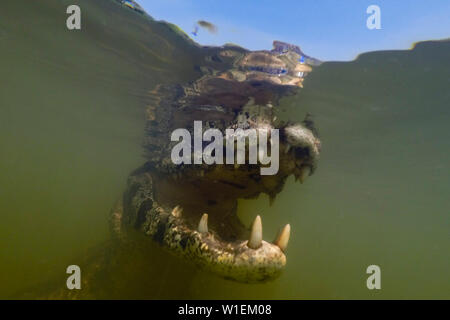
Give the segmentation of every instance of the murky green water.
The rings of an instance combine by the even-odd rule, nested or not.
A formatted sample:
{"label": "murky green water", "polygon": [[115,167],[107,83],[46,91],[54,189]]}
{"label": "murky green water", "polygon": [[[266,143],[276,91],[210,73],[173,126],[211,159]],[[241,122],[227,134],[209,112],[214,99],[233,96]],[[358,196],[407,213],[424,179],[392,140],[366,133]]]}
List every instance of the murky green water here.
{"label": "murky green water", "polygon": [[[305,80],[305,87],[298,96],[285,99],[280,117],[302,119],[307,112],[313,114],[323,142],[322,158],[317,171],[303,186],[290,181],[270,208],[266,198],[240,202],[240,217],[249,223],[256,212],[262,213],[265,239],[272,240],[279,226],[289,222],[293,227],[286,271],[278,281],[261,285],[244,285],[219,279],[188,266],[180,267],[180,261],[151,244],[152,261],[130,254],[119,258],[113,276],[116,280],[114,297],[133,298],[440,298],[450,298],[449,256],[450,242],[449,160],[450,42],[421,43],[414,51],[378,52],[363,55],[357,61],[346,63],[324,63]],[[127,175],[144,161],[141,145],[144,132],[144,114],[149,92],[157,83],[178,82],[193,79],[196,49],[177,39],[166,27],[152,23],[107,1],[25,1],[1,2],[0,10],[0,297],[40,297],[39,288],[65,275],[65,267],[108,239],[107,221],[109,210],[124,188]],[[65,7],[78,2],[83,8],[83,30],[70,32],[65,29]],[[380,265],[382,272],[382,289],[376,292],[366,289],[366,267],[372,264]]]}

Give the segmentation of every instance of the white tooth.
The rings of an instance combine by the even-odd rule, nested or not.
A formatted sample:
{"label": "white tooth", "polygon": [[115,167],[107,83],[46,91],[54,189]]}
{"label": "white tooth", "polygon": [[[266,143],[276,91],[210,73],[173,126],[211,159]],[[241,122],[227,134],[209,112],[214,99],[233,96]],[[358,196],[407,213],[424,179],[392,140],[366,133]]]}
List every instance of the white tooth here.
{"label": "white tooth", "polygon": [[301,171],[300,174],[300,182],[303,183],[310,174],[311,170],[309,166],[304,166],[299,170]]}
{"label": "white tooth", "polygon": [[287,154],[289,151],[291,147],[290,144],[286,144],[286,147],[284,152]]}
{"label": "white tooth", "polygon": [[208,231],[207,221],[208,219],[208,214],[204,213],[201,218],[198,227],[198,231],[201,233],[207,233]]}
{"label": "white tooth", "polygon": [[274,242],[274,244],[278,246],[283,252],[286,250],[290,236],[290,224],[286,224],[279,234],[277,238]]}
{"label": "white tooth", "polygon": [[175,217],[181,217],[182,211],[183,209],[179,206],[178,205],[173,209],[171,214]]}
{"label": "white tooth", "polygon": [[258,215],[255,219],[253,223],[249,241],[248,241],[247,245],[249,248],[256,249],[260,247],[262,243],[262,224],[260,216]]}

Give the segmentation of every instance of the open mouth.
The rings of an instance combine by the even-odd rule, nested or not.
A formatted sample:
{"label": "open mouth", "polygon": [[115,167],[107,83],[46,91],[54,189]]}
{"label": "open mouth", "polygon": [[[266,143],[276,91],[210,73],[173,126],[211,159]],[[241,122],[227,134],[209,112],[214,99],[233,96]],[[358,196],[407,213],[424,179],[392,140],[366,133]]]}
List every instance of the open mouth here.
{"label": "open mouth", "polygon": [[320,143],[311,130],[300,124],[285,127],[281,129],[280,154],[280,168],[276,175],[260,175],[259,165],[201,165],[179,166],[176,171],[170,172],[157,170],[150,162],[135,171],[129,178],[128,187],[123,200],[124,214],[121,222],[140,230],[174,253],[224,278],[247,283],[264,282],[278,277],[286,265],[285,253],[289,241],[291,228],[289,224],[281,226],[279,234],[269,241],[262,240],[263,217],[257,216],[251,226],[243,225],[237,215],[237,199],[242,198],[254,198],[264,192],[273,199],[281,191],[288,176],[294,175],[297,181],[303,182],[314,170],[319,153]]}
{"label": "open mouth", "polygon": [[[176,254],[224,278],[247,283],[264,282],[278,277],[286,265],[286,253],[292,226],[280,223],[280,233],[268,241],[262,240],[263,217],[257,216],[251,226],[244,226],[237,216],[238,199],[256,198],[263,192],[273,199],[281,191],[287,178],[293,174],[301,183],[315,171],[320,151],[320,142],[312,122],[308,117],[301,123],[289,123],[277,120],[275,110],[281,96],[295,92],[302,80],[292,74],[303,68],[297,61],[300,57],[296,52],[280,55],[276,52],[248,52],[241,49],[218,48],[205,58],[204,75],[195,82],[182,85],[160,86],[152,92],[155,100],[148,110],[147,133],[146,137],[147,163],[130,175],[123,201],[123,213],[116,213],[115,229],[120,231],[122,226],[130,226],[139,230]],[[258,134],[276,131],[276,147],[271,138],[266,147],[276,151],[277,171],[268,175],[261,174],[267,163],[250,162],[250,144],[245,146],[245,154],[249,154],[247,161],[235,161],[231,164],[215,163],[211,164],[188,162],[174,162],[172,155],[173,145],[170,133],[181,128],[191,136],[195,136],[196,123],[220,132],[222,141],[225,132],[232,129],[253,130]],[[280,75],[265,71],[273,69],[289,70]],[[247,68],[254,65],[261,66],[256,70]]]}

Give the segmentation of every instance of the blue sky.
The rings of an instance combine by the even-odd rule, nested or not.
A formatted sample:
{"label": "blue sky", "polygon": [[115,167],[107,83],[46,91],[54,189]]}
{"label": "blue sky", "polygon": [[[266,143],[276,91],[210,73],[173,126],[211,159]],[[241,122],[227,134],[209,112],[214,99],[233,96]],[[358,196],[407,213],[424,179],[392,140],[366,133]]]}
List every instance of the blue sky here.
{"label": "blue sky", "polygon": [[[450,38],[450,0],[444,0],[368,0],[308,0],[192,0],[137,0],[151,16],[158,20],[164,20],[176,24],[189,34],[198,20],[207,20],[218,26],[218,33],[212,34],[201,28],[194,40],[205,45],[221,45],[228,42],[232,42],[252,50],[272,48],[272,40],[281,40],[299,45],[305,53],[323,60],[352,60],[360,53],[368,51],[411,48],[412,43],[423,40]],[[369,30],[366,26],[366,21],[369,15],[366,11],[367,7],[374,4],[381,8],[381,30]]]}

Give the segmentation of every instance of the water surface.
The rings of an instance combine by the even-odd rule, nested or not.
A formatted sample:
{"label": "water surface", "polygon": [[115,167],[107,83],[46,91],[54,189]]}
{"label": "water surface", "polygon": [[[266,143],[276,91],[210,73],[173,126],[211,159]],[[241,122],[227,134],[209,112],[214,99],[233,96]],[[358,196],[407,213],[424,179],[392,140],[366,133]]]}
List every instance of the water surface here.
{"label": "water surface", "polygon": [[[449,298],[450,284],[449,273],[449,160],[450,45],[449,41],[420,43],[411,51],[385,51],[363,54],[354,62],[325,62],[308,76],[299,95],[283,99],[279,114],[281,118],[302,120],[307,113],[313,114],[323,145],[318,171],[302,185],[290,180],[273,205],[263,196],[256,200],[240,202],[239,215],[248,225],[257,212],[262,214],[265,239],[272,240],[279,226],[289,222],[292,227],[287,269],[280,279],[267,284],[245,285],[223,280],[190,267],[152,244],[148,244],[153,260],[147,261],[131,252],[118,258],[113,274],[116,288],[114,298],[261,298],[268,299],[339,298]],[[144,161],[142,145],[145,108],[151,102],[149,93],[158,83],[183,82],[196,78],[195,64],[201,55],[200,50],[163,25],[148,20],[109,1],[22,1],[0,3],[0,215],[0,297],[41,297],[34,289],[65,275],[66,267],[108,239],[108,212],[124,189],[127,175]],[[65,7],[78,2],[83,9],[83,30],[69,33],[65,27]],[[372,264],[380,265],[382,272],[382,291],[367,291],[365,269]]]}

